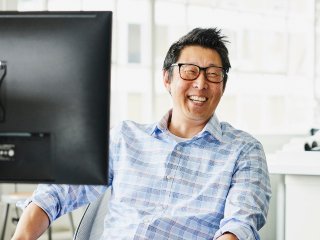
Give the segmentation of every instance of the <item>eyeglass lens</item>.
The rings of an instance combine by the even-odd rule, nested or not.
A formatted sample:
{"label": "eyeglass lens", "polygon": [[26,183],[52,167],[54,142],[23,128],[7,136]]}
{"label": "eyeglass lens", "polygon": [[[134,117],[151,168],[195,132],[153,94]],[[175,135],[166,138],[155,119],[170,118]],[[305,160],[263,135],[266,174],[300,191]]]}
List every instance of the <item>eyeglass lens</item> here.
{"label": "eyeglass lens", "polygon": [[[195,65],[189,64],[182,64],[180,67],[180,77],[186,80],[195,80],[200,74],[200,67]],[[205,74],[208,81],[213,82],[221,82],[223,78],[223,70],[220,68],[212,66],[205,69]]]}

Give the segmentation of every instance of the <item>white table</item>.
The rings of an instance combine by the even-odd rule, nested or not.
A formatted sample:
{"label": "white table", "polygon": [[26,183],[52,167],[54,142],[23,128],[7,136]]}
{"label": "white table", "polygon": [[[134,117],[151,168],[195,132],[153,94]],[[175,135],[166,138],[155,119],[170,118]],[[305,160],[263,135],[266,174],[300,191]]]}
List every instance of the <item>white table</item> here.
{"label": "white table", "polygon": [[320,152],[307,152],[300,150],[296,151],[290,150],[283,150],[267,157],[268,166],[270,174],[278,174],[282,176],[278,186],[277,199],[277,240],[320,239],[319,234],[315,234],[315,230],[320,229]]}

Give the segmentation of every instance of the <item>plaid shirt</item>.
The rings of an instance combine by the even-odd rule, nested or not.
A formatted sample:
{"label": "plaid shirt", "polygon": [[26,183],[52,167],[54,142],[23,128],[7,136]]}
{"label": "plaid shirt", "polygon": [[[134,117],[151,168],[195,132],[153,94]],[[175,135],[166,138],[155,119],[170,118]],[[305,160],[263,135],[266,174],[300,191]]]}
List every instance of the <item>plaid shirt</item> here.
{"label": "plaid shirt", "polygon": [[[202,131],[191,139],[177,142],[169,133],[167,127],[170,111],[158,124],[150,125],[142,125],[129,121],[122,122],[119,126],[113,128],[110,134],[109,179],[111,190],[111,196],[108,213],[105,218],[103,235],[100,239],[174,239],[216,239],[225,232],[233,232],[240,240],[259,239],[258,230],[265,224],[271,193],[267,166],[262,145],[250,135],[242,131],[235,129],[227,123],[220,123],[214,115]],[[31,200],[46,211],[51,221],[62,215],[94,200],[106,190],[105,186],[39,185]]]}

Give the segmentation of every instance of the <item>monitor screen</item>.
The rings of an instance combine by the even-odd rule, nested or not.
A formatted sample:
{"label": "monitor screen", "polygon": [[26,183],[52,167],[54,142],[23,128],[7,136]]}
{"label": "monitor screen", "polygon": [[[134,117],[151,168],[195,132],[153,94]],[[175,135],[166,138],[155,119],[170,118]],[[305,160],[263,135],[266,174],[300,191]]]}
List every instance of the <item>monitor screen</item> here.
{"label": "monitor screen", "polygon": [[112,12],[0,12],[0,181],[5,182],[87,184],[107,184],[110,92]]}

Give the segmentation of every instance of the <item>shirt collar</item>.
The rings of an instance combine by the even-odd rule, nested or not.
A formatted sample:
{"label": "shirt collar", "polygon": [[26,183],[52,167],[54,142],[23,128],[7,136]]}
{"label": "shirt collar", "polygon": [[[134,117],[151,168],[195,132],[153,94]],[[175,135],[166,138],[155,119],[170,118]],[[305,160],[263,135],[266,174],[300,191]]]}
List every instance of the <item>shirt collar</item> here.
{"label": "shirt collar", "polygon": [[[215,113],[210,119],[204,128],[198,135],[199,136],[206,132],[210,134],[213,137],[220,141],[222,140],[222,132],[220,123]],[[172,111],[172,109],[166,113],[158,123],[154,124],[150,132],[150,135],[154,134],[158,134],[160,132],[164,132],[168,131],[168,122],[171,117]]]}
{"label": "shirt collar", "polygon": [[169,120],[171,117],[172,109],[168,111],[162,118],[158,123],[154,124],[151,130],[150,135],[159,133],[160,132],[164,132],[168,131],[168,124]]}
{"label": "shirt collar", "polygon": [[222,141],[222,134],[221,125],[215,113],[210,119],[204,128],[202,132],[208,132],[208,133],[219,141]]}

